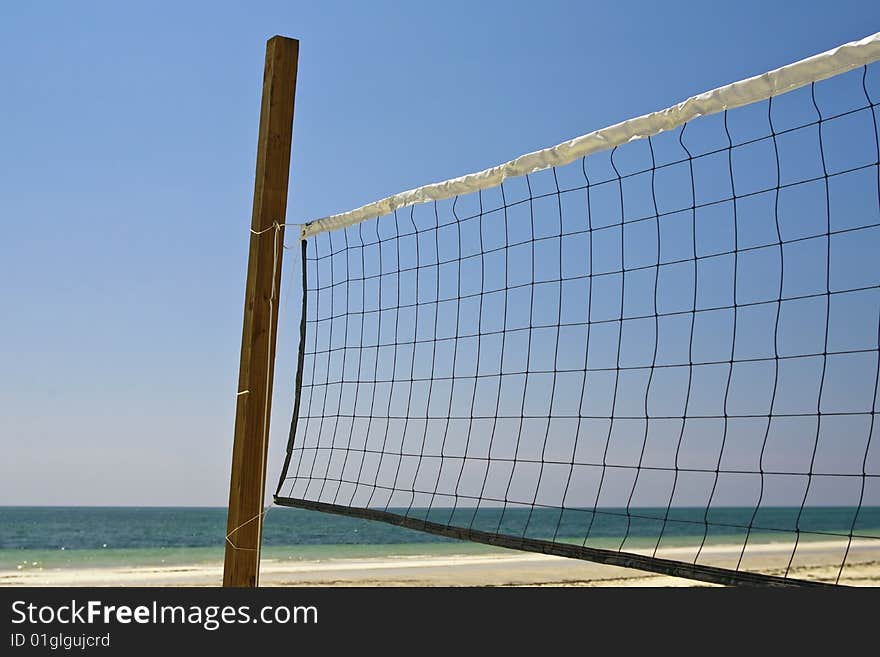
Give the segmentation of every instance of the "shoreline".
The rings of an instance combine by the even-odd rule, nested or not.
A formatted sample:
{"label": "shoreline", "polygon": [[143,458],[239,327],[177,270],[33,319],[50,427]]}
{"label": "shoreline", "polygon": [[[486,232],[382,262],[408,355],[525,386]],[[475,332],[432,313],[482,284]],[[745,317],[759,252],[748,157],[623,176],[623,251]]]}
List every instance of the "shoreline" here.
{"label": "shoreline", "polygon": [[[442,545],[451,548],[444,554],[402,554],[390,556],[359,556],[301,559],[278,559],[264,552],[261,568],[261,586],[635,586],[704,586],[699,582],[561,557],[487,547],[479,554],[465,549],[459,544],[415,544],[420,547]],[[218,586],[222,579],[222,560],[197,563],[68,567],[0,570],[0,586]],[[846,541],[813,541],[800,544],[790,572],[793,577],[835,581]],[[880,541],[854,540],[850,548],[848,564],[841,577],[841,584],[877,586],[880,582]],[[751,543],[742,568],[776,574],[784,573],[792,549],[789,542]],[[706,545],[701,556],[714,565],[735,567],[743,545]],[[686,561],[695,557],[696,546],[663,548],[656,555]]]}

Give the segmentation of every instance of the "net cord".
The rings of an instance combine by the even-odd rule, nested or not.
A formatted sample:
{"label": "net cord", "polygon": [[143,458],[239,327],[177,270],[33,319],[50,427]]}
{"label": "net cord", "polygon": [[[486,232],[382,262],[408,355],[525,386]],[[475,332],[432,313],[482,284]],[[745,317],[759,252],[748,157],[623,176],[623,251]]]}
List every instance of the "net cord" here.
{"label": "net cord", "polygon": [[280,496],[275,495],[275,504],[285,506],[377,521],[445,537],[517,550],[578,559],[607,565],[611,565],[728,586],[793,587],[807,587],[834,588],[835,584],[784,577],[752,572],[746,572],[628,552],[589,547],[572,543],[557,543],[552,541],[498,534],[465,527],[455,527],[374,508],[363,508]]}
{"label": "net cord", "polygon": [[[299,418],[301,401],[306,339],[307,311],[307,262],[306,253],[307,243],[304,239],[301,243],[302,289],[302,301],[299,332],[299,344],[297,356],[297,366],[295,379],[293,411],[284,463],[281,472],[287,473],[292,455],[295,433]],[[284,480],[283,474],[279,480],[274,496],[277,497],[281,490]]]}

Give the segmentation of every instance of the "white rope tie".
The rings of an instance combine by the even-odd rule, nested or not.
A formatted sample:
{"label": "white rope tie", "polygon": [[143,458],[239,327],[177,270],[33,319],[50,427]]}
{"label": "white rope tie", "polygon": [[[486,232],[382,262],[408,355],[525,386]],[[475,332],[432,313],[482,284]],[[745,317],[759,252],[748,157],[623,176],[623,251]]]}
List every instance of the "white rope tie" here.
{"label": "white rope tie", "polygon": [[235,551],[255,551],[259,552],[259,548],[245,548],[237,546],[231,539],[230,537],[240,529],[245,526],[255,521],[261,517],[265,517],[271,508],[278,506],[273,502],[273,503],[264,508],[261,512],[233,529],[226,535],[225,540]]}
{"label": "white rope tie", "polygon": [[[266,462],[266,449],[268,437],[270,400],[268,391],[271,384],[272,356],[272,342],[274,338],[274,322],[271,321],[274,313],[274,306],[277,295],[277,278],[279,255],[279,240],[282,228],[286,225],[275,220],[270,227],[258,231],[250,229],[252,235],[261,235],[274,229],[273,249],[272,287],[269,299],[269,326],[265,391],[267,392],[263,412],[263,423],[261,447],[261,472],[265,472]],[[256,548],[248,548],[240,547],[230,538],[241,528],[265,516],[270,508],[275,506],[274,502],[268,506],[264,506],[265,498],[265,481],[260,491],[260,506],[263,510],[253,517],[229,531],[226,535],[225,540],[234,550],[256,552],[257,566],[255,585],[259,587],[261,540],[259,535]],[[250,393],[250,389],[236,393],[236,398]],[[282,242],[281,247],[285,248]]]}
{"label": "white rope tie", "polygon": [[279,229],[286,226],[287,224],[274,221],[272,225],[264,229],[260,230],[255,230],[251,228],[250,230],[251,234],[256,235],[261,235],[273,229],[277,231]]}

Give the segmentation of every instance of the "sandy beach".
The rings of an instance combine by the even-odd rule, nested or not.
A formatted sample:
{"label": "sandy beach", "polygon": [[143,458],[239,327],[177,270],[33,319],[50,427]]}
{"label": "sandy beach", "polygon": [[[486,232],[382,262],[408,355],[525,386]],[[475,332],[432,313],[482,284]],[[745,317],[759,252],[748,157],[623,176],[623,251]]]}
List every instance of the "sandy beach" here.
{"label": "sandy beach", "polygon": [[[262,560],[261,586],[695,586],[703,583],[628,569],[545,555],[504,550],[495,553],[475,555],[407,556],[313,560]],[[38,570],[0,570],[0,586],[217,586],[221,583],[222,563],[205,563],[192,565],[86,568],[49,568]],[[840,541],[816,541],[800,545],[790,574],[794,577],[835,581],[845,542]],[[877,541],[854,541],[840,583],[861,586],[880,586],[880,546]],[[770,543],[751,546],[742,567],[774,574],[783,574],[791,551],[791,543]],[[718,545],[705,547],[700,561],[735,568],[741,546]],[[658,556],[683,560],[693,560],[694,548],[671,548],[658,552]]]}

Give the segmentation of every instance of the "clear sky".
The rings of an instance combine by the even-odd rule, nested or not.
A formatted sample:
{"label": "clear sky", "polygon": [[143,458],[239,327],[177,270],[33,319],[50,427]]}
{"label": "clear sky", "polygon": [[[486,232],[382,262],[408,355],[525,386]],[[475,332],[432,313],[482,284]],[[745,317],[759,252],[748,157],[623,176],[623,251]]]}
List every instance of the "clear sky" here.
{"label": "clear sky", "polygon": [[[403,2],[5,3],[0,8],[0,218],[3,226],[0,254],[2,321],[0,325],[0,504],[226,504],[257,129],[265,40],[274,34],[298,37],[301,44],[288,223],[296,223],[353,207],[400,190],[477,170],[615,122],[669,105],[696,93],[785,64],[880,30],[880,8],[873,2],[749,3]],[[290,416],[297,293],[287,268],[270,455],[270,487],[277,477]]]}

